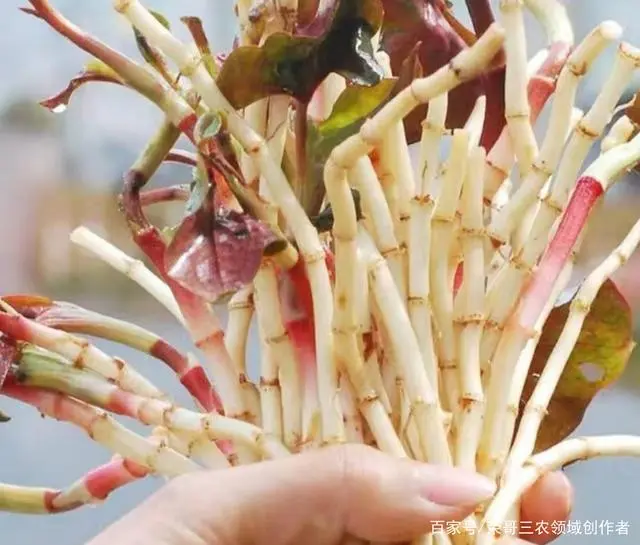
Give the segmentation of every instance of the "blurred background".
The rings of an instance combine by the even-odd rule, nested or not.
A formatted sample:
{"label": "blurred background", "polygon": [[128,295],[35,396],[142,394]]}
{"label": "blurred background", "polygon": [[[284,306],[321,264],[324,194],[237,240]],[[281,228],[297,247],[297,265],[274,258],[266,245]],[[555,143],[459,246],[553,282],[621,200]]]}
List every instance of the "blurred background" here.
{"label": "blurred background", "polygon": [[[3,293],[34,292],[69,301],[137,323],[167,337],[179,347],[189,348],[188,340],[171,316],[133,284],[69,243],[69,232],[82,223],[128,251],[135,254],[113,199],[120,188],[120,179],[162,118],[154,106],[122,88],[106,84],[90,84],[75,93],[67,111],[52,115],[36,103],[62,90],[86,61],[86,55],[50,30],[45,24],[18,11],[20,0],[0,1],[0,182],[3,194],[0,200],[0,289]],[[40,418],[36,412],[0,397],[0,408],[14,417],[10,423],[0,426],[0,481],[62,488],[91,468],[108,460],[110,456],[73,427]],[[574,518],[583,535],[563,535],[558,545],[638,543],[640,532],[640,462],[617,458],[572,465],[567,471],[576,487]],[[46,518],[0,514],[0,544],[5,545],[38,545],[47,542],[81,545],[163,483],[157,479],[147,479],[115,493],[104,505]],[[618,182],[596,212],[582,255],[576,281],[621,240],[640,213],[640,180],[635,173]],[[625,433],[640,434],[640,353],[636,351],[621,382],[598,395],[576,434]],[[168,16],[179,35],[187,39],[178,17],[193,14],[203,18],[212,47],[219,52],[230,48],[235,32],[232,0],[149,0],[146,4]],[[128,55],[138,56],[129,26],[113,12],[109,1],[56,0],[54,4],[76,23]],[[603,19],[613,19],[624,25],[625,38],[640,45],[640,24],[635,3],[628,0],[568,0],[566,4],[578,40]],[[169,372],[156,362],[118,346],[97,343],[111,353],[128,360],[182,402],[189,403]],[[580,90],[577,106],[588,109],[611,65],[613,48],[599,60]],[[640,308],[640,257],[636,255],[615,278],[635,310]],[[160,184],[188,182],[188,169],[164,167],[154,182]],[[608,535],[591,533],[589,524],[610,521],[628,529]],[[545,43],[534,21],[528,20],[530,55]],[[153,218],[163,224],[173,211],[156,209]],[[453,2],[463,21],[468,21],[461,1]],[[628,100],[639,85],[637,79],[623,100]],[[256,342],[250,343],[250,359],[255,362]],[[543,114],[538,132],[543,135],[545,120]]]}

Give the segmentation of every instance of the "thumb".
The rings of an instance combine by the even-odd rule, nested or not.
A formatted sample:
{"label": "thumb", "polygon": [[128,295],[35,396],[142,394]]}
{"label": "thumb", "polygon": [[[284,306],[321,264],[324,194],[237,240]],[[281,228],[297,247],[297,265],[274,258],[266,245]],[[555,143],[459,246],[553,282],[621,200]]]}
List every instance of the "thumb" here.
{"label": "thumb", "polygon": [[191,474],[179,479],[167,492],[167,502],[188,531],[198,534],[205,543],[232,545],[247,543],[257,545],[334,543],[345,533],[369,541],[398,541],[409,540],[431,531],[432,523],[463,519],[481,502],[493,494],[495,487],[493,483],[481,476],[461,469],[424,464],[416,461],[395,459],[374,449],[358,445],[346,445],[293,456],[282,460],[265,462],[222,471]]}

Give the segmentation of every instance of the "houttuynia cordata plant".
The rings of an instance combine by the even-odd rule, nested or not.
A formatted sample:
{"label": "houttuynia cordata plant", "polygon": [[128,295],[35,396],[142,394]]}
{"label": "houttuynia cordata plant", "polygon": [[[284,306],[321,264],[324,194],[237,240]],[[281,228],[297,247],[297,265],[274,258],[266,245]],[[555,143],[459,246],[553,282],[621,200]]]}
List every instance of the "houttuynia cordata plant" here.
{"label": "houttuynia cordata plant", "polygon": [[[237,0],[239,34],[230,53],[211,51],[202,20],[182,17],[192,39],[187,44],[175,38],[170,21],[136,0],[114,0],[114,11],[129,22],[141,56],[134,61],[78,28],[45,0],[31,0],[25,10],[88,54],[88,62],[63,91],[41,103],[48,109],[61,112],[84,83],[104,82],[125,86],[156,104],[165,119],[124,178],[118,205],[145,260],[137,261],[81,225],[71,235],[73,241],[126,275],[155,297],[190,332],[194,354],[181,354],[168,341],[140,327],[69,303],[31,294],[6,294],[0,314],[0,393],[30,405],[49,417],[79,426],[116,456],[62,491],[0,484],[0,509],[18,512],[60,513],[107,497],[113,490],[149,475],[173,476],[200,469],[254,463],[345,442],[369,444],[391,455],[474,469],[497,481],[497,495],[460,526],[460,534],[433,533],[419,543],[491,545],[514,515],[521,494],[543,473],[593,456],[640,455],[640,436],[571,437],[592,397],[622,374],[634,346],[630,308],[610,278],[640,243],[640,221],[586,278],[568,303],[555,304],[567,286],[593,210],[611,186],[640,162],[640,101],[621,103],[640,64],[640,51],[622,39],[621,25],[609,20],[576,38],[563,6],[556,0],[500,0],[495,15],[488,0],[467,0],[473,30],[464,26],[445,0]],[[194,399],[193,407],[180,407],[128,363],[102,352],[89,338],[118,341],[167,363]],[[586,112],[574,107],[577,89],[594,62],[609,47],[617,52],[596,98]],[[190,186],[147,188],[156,171],[166,162],[180,163],[193,174]],[[260,335],[260,380],[251,381],[246,372],[247,333],[255,318]],[[151,225],[144,209],[159,202],[184,209],[179,225]],[[523,18],[528,9],[546,32],[547,46],[534,54],[528,53]],[[150,426],[147,437],[132,432],[111,415],[124,415]],[[550,111],[541,143],[533,130],[545,106]],[[582,371],[584,362],[601,367],[597,381]],[[228,304],[229,322],[224,331],[216,311]],[[594,145],[600,152],[591,164],[583,165]],[[190,150],[176,147],[181,135],[190,141]],[[418,169],[412,162],[410,145],[419,151]]]}

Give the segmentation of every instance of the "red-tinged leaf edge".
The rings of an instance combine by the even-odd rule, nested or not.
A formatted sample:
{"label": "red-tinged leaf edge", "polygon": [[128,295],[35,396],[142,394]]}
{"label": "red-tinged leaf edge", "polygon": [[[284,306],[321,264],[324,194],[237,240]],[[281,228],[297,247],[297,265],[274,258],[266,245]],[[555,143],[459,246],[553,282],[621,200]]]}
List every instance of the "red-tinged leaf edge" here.
{"label": "red-tinged leaf edge", "polygon": [[96,64],[90,65],[77,75],[71,79],[67,87],[57,94],[38,103],[42,106],[55,113],[65,109],[68,105],[72,96],[79,87],[91,82],[98,82],[111,83],[123,85],[122,80],[113,72],[106,67]]}
{"label": "red-tinged leaf edge", "polygon": [[[403,62],[407,59],[415,45],[420,42],[418,54],[425,76],[430,75],[450,62],[452,58],[468,47],[465,41],[469,36],[461,36],[451,24],[445,15],[448,8],[441,2],[433,0],[382,0],[384,11],[382,46],[390,57],[393,73],[399,73]],[[487,149],[491,149],[505,126],[504,109],[504,85],[505,69],[501,59],[502,55],[497,55],[487,71],[453,89],[449,94],[449,104],[446,123],[448,128],[455,129],[464,125],[478,97],[484,94],[487,98],[487,113],[480,144]],[[403,119],[408,143],[413,144],[419,142],[421,136],[422,124],[428,110],[428,104],[422,104]]]}
{"label": "red-tinged leaf edge", "polygon": [[247,214],[228,209],[219,210],[214,216],[205,206],[183,219],[165,253],[165,266],[168,277],[190,292],[212,303],[222,302],[230,295],[250,283],[259,269],[264,254],[271,243],[278,242],[277,238],[266,225]]}

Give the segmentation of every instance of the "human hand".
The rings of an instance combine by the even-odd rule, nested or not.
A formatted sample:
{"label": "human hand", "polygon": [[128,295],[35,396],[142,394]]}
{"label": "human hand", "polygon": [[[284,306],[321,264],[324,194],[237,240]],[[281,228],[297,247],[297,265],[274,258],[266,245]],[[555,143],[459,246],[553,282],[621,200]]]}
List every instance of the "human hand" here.
{"label": "human hand", "polygon": [[[279,460],[218,471],[192,473],[175,479],[153,496],[93,540],[87,545],[147,545],[340,545],[347,535],[374,542],[407,542],[432,530],[434,525],[465,518],[477,505],[494,494],[493,485],[484,478],[463,470],[395,459],[373,449],[356,444],[324,449]],[[521,519],[531,523],[563,521],[569,516],[572,498],[572,486],[561,472],[542,477],[523,497]],[[553,535],[536,535],[531,538],[532,543],[543,544],[553,540]],[[524,545],[518,540],[505,538],[504,545]]]}

